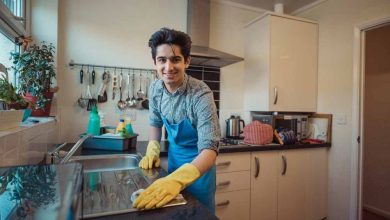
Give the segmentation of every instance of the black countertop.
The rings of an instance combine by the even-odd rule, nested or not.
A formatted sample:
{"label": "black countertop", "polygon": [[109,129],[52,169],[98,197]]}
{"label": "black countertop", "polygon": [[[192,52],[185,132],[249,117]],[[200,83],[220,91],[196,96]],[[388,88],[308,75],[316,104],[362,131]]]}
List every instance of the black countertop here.
{"label": "black countertop", "polygon": [[[303,149],[308,148],[312,148],[331,147],[331,143],[309,144],[304,144],[298,143],[300,144],[284,145],[275,144],[261,145],[249,145],[245,144],[229,145],[220,145],[219,149],[219,153],[231,153],[242,152],[261,151],[284,150]],[[128,150],[124,151],[113,151],[89,149],[83,149],[82,152],[83,155],[88,155],[109,154],[117,154],[117,153],[121,154],[126,153],[146,155],[145,154],[148,141],[138,141],[136,148],[132,148]],[[168,142],[161,142],[160,156],[165,158],[168,154]],[[77,153],[80,154],[81,152]]]}

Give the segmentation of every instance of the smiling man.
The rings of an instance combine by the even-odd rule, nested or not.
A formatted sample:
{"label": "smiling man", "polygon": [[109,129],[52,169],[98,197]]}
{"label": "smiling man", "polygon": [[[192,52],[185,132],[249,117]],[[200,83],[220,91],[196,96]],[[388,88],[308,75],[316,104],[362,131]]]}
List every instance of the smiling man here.
{"label": "smiling man", "polygon": [[162,28],[151,36],[149,44],[156,69],[160,79],[152,83],[150,90],[150,138],[146,153],[138,165],[144,169],[151,169],[159,166],[160,143],[163,124],[167,131],[169,144],[168,155],[168,169],[169,175],[156,181],[143,192],[136,200],[132,206],[143,209],[159,208],[166,204],[181,192],[185,188],[213,212],[215,212],[214,196],[215,192],[215,162],[218,151],[220,135],[220,129],[212,92],[208,86],[203,82],[188,76],[185,72],[190,63],[191,38],[186,34],[172,29]]}

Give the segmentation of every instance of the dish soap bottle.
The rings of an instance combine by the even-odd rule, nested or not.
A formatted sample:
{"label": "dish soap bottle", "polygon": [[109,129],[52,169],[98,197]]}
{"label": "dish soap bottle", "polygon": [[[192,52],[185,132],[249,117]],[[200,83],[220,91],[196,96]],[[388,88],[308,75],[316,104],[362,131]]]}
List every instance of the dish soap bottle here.
{"label": "dish soap bottle", "polygon": [[92,107],[92,112],[91,110],[89,121],[87,130],[87,134],[92,135],[100,135],[100,117],[99,117],[96,105]]}
{"label": "dish soap bottle", "polygon": [[130,135],[134,134],[133,127],[132,129],[131,119],[127,119],[127,122],[125,127],[129,135]]}
{"label": "dish soap bottle", "polygon": [[120,119],[120,121],[116,128],[116,132],[117,134],[121,132],[125,129],[125,123],[124,119]]}

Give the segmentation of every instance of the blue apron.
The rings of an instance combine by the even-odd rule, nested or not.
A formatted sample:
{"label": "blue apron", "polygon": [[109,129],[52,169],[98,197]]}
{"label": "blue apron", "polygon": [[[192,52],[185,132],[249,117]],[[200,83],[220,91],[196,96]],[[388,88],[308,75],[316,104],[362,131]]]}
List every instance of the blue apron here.
{"label": "blue apron", "polygon": [[[197,144],[198,138],[197,131],[192,125],[190,121],[187,116],[184,120],[177,124],[169,124],[166,118],[162,115],[161,108],[160,113],[165,127],[168,133],[168,140],[169,144],[168,153],[168,172],[170,173],[174,171],[181,166],[186,163],[191,163],[199,153],[198,152]],[[192,184],[185,189],[189,192],[203,204],[209,208],[215,214],[215,197],[214,199],[216,188],[216,169],[214,165],[210,170],[205,173],[198,179]]]}

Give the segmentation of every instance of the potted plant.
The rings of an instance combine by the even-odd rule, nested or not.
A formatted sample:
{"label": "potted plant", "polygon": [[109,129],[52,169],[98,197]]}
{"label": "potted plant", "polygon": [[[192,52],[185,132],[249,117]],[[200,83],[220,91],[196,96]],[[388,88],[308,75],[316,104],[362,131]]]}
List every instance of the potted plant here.
{"label": "potted plant", "polygon": [[50,112],[51,102],[54,94],[58,89],[58,87],[52,88],[52,81],[55,77],[54,58],[54,47],[51,43],[49,44],[42,42],[40,45],[35,44],[26,48],[27,49],[19,53],[20,52],[11,52],[11,58],[13,62],[13,68],[19,78],[20,90],[24,95],[24,98],[34,104],[34,109],[32,113],[33,116],[49,116]]}
{"label": "potted plant", "polygon": [[17,89],[10,83],[9,82],[6,76],[2,75],[0,77],[0,100],[6,104],[6,106],[5,110],[10,109],[20,110],[22,109],[24,110],[23,121],[27,119],[30,115],[31,113],[31,109],[28,109],[30,103],[26,101],[22,95],[18,93]]}

